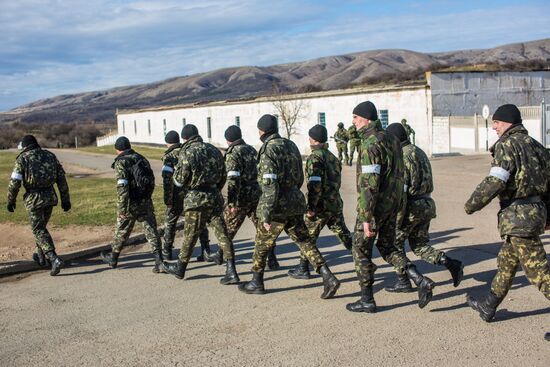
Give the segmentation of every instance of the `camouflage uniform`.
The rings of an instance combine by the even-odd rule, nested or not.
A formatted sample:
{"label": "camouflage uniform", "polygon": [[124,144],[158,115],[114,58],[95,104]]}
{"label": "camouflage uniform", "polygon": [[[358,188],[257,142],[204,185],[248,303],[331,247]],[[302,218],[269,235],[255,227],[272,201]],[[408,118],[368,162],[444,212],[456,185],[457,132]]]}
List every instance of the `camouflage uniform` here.
{"label": "camouflage uniform", "polygon": [[415,130],[408,124],[406,119],[403,119],[401,122],[406,132],[408,138],[409,137],[412,135],[412,141],[414,145],[415,143]]}
{"label": "camouflage uniform", "polygon": [[361,147],[361,138],[359,133],[354,125],[353,125],[349,127],[348,132],[350,149],[350,155],[348,164],[352,166],[353,158],[356,150],[359,157],[360,153]]}
{"label": "camouflage uniform", "polygon": [[490,149],[493,157],[490,173],[477,187],[465,205],[466,212],[470,214],[483,208],[498,195],[501,208],[498,214],[498,224],[501,237],[505,240],[497,258],[497,272],[491,284],[491,293],[497,298],[492,306],[498,306],[511,287],[517,268],[521,265],[529,281],[539,289],[546,298],[550,300],[550,270],[545,250],[539,237],[549,223],[546,209],[550,204],[550,153],[540,144],[529,136],[527,131],[520,123],[511,126]]}
{"label": "camouflage uniform", "polygon": [[53,207],[57,205],[58,199],[53,185],[57,184],[63,208],[70,207],[69,190],[63,168],[54,154],[34,144],[25,148],[17,157],[8,188],[7,202],[15,206],[17,195],[22,184],[25,188],[24,201],[28,213],[32,231],[36,241],[37,253],[47,253],[55,249],[54,243],[47,227],[48,222],[51,216]]}
{"label": "camouflage uniform", "polygon": [[336,132],[334,134],[334,139],[335,139],[338,152],[338,158],[341,163],[342,161],[345,155],[345,159],[344,162],[347,163],[349,159],[348,152],[347,144],[349,139],[348,137],[348,133],[345,128],[341,127],[343,128],[338,128]]}

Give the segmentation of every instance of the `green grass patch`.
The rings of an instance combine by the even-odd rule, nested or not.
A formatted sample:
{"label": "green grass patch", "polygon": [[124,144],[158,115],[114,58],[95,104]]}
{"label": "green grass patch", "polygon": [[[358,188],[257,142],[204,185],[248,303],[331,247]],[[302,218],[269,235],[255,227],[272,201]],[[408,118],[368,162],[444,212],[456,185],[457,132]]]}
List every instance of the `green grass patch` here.
{"label": "green grass patch", "polygon": [[[166,149],[161,147],[157,148],[155,147],[135,145],[131,147],[136,151],[145,157],[149,160],[160,160],[162,157]],[[77,149],[81,151],[93,153],[102,154],[116,155],[116,151],[112,145],[97,147],[85,147]]]}
{"label": "green grass patch", "polygon": [[[75,225],[89,225],[93,226],[108,225],[116,225],[116,183],[114,179],[98,178],[92,178],[79,175],[75,177],[68,175],[67,180],[69,185],[72,207],[71,212],[64,213],[59,204],[54,209],[50,223],[58,226]],[[7,222],[23,224],[28,223],[28,216],[22,199],[25,191],[21,186],[17,201],[17,207],[14,213],[8,212],[6,208],[7,202],[7,189],[17,153],[9,152],[0,152],[0,187],[4,187],[5,194],[0,196],[0,222]],[[164,205],[162,197],[162,187],[157,186],[153,195],[154,202],[158,224],[162,224],[164,220]]]}

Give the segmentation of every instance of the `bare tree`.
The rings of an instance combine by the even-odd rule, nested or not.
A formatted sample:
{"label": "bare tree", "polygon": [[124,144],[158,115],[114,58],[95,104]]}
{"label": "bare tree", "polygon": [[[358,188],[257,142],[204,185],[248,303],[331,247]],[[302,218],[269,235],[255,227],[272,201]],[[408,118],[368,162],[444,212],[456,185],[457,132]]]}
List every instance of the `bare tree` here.
{"label": "bare tree", "polygon": [[306,117],[308,105],[303,99],[290,99],[282,94],[276,86],[273,87],[274,91],[273,95],[274,99],[272,103],[274,107],[279,120],[282,124],[284,128],[286,137],[289,139],[298,132],[297,125],[297,121],[301,118]]}

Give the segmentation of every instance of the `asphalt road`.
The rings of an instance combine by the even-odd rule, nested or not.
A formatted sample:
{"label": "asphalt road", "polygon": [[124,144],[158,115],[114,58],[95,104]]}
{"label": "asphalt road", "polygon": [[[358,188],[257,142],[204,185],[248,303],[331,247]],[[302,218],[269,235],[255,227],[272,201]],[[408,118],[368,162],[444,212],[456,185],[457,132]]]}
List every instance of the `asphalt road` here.
{"label": "asphalt road", "polygon": [[[464,302],[465,293],[482,294],[488,290],[487,284],[494,274],[500,241],[496,227],[496,203],[470,217],[463,212],[463,203],[489,169],[489,156],[439,158],[432,161],[436,184],[435,198],[439,215],[432,223],[432,244],[465,263],[465,279],[458,288],[453,288],[447,270],[418,261],[410,252],[419,269],[437,282],[433,301],[422,311],[416,305],[416,294],[389,294],[382,288],[394,280],[393,270],[376,253],[377,273],[374,295],[380,310],[375,314],[356,314],[346,311],[345,304],[357,300],[359,291],[351,256],[328,230],[323,231],[319,246],[342,285],[335,299],[320,300],[322,289],[319,276],[309,280],[294,280],[286,276],[287,270],[298,261],[297,247],[284,236],[278,241],[278,251],[282,269],[265,273],[267,295],[244,295],[234,286],[221,286],[218,282],[225,268],[214,265],[192,262],[183,281],[168,275],[151,273],[152,259],[147,246],[123,253],[118,270],[110,270],[96,259],[79,262],[63,270],[59,277],[51,277],[45,271],[0,280],[0,366],[109,366],[113,365],[130,366],[152,365],[159,366],[242,366],[259,365],[296,366],[350,366],[354,365],[419,366],[549,366],[550,343],[543,340],[544,331],[550,331],[550,303],[526,279],[520,271],[508,296],[501,306],[493,323],[484,323]],[[237,267],[242,280],[250,280],[253,227],[247,221],[236,237]],[[343,193],[347,222],[350,227],[354,220],[355,197],[353,168],[345,167]],[[104,165],[96,158],[83,158],[76,163]],[[546,250],[550,251],[549,238],[545,235]]]}

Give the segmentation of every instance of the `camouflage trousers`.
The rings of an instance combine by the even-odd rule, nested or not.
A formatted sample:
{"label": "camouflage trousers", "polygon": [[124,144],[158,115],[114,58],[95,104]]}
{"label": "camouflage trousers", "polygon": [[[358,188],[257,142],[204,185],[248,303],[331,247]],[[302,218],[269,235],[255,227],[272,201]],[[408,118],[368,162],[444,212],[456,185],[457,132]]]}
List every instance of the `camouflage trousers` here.
{"label": "camouflage trousers", "polygon": [[438,264],[444,252],[436,249],[429,245],[429,228],[431,220],[435,217],[435,204],[433,199],[423,199],[413,202],[409,202],[403,217],[397,220],[399,224],[396,234],[395,246],[405,254],[405,241],[408,240],[410,248],[416,256],[429,263],[434,264]]}
{"label": "camouflage trousers", "polygon": [[143,228],[144,233],[147,240],[151,246],[153,252],[160,251],[161,247],[160,237],[157,230],[157,221],[154,212],[154,208],[151,206],[145,210],[140,210],[135,212],[131,212],[126,216],[122,218],[117,216],[117,220],[114,239],[112,246],[112,251],[115,252],[120,253],[127,241],[132,231],[136,221],[141,223]]}
{"label": "camouflage trousers", "polygon": [[345,161],[343,162],[347,162],[349,158],[348,155],[347,143],[337,143],[338,157],[338,158],[341,163],[343,158],[345,155]]}
{"label": "camouflage trousers", "polygon": [[233,240],[236,234],[242,225],[247,216],[254,224],[257,228],[258,219],[257,221],[256,212],[257,202],[244,206],[235,207],[233,213],[227,206],[224,211],[224,220],[226,225],[229,238]]}
{"label": "camouflage trousers", "polygon": [[[326,226],[332,231],[345,246],[351,247],[352,241],[351,233],[345,223],[343,212],[337,213],[327,213],[329,212],[317,215],[312,219],[306,216],[305,217],[305,223],[313,242],[316,242],[322,229]],[[301,259],[306,259],[302,251],[300,254]]]}
{"label": "camouflage trousers", "polygon": [[349,144],[350,146],[350,152],[349,161],[350,163],[353,162],[355,151],[357,151],[357,155],[359,156],[360,152],[361,141],[359,140],[357,140],[353,139],[355,140],[350,140]]}
{"label": "camouflage trousers", "polygon": [[303,215],[291,216],[284,222],[272,222],[270,231],[266,230],[262,223],[258,223],[255,241],[255,247],[253,257],[253,263],[252,272],[263,272],[266,265],[266,261],[269,251],[274,245],[280,233],[284,230],[296,244],[316,271],[326,263],[316,246],[315,241],[309,234],[308,230],[304,221]]}
{"label": "camouflage trousers", "polygon": [[[174,205],[170,207],[167,207],[165,214],[165,220],[164,243],[164,248],[169,249],[173,248],[173,244],[176,234],[176,226],[179,219],[183,212],[183,201],[178,202],[174,201]],[[209,243],[209,234],[208,230],[205,226],[204,229],[200,232],[199,239],[200,243]]]}
{"label": "camouflage trousers", "polygon": [[227,261],[234,258],[234,250],[232,240],[229,238],[221,209],[206,209],[201,211],[191,210],[185,211],[184,216],[183,242],[179,256],[180,261],[184,263],[188,263],[200,233],[204,231],[208,223],[211,226],[218,241],[220,247],[223,251],[223,258]]}
{"label": "camouflage trousers", "polygon": [[383,259],[403,273],[410,261],[403,252],[398,249],[395,245],[396,227],[396,217],[392,216],[384,221],[377,221],[378,229],[377,236],[370,237],[366,237],[363,228],[363,222],[356,220],[355,231],[353,239],[352,253],[360,287],[369,287],[373,285],[374,281],[374,274],[377,267],[372,261],[372,253],[376,238],[376,245]]}
{"label": "camouflage trousers", "polygon": [[53,210],[53,206],[48,206],[43,208],[30,210],[28,212],[31,228],[33,234],[35,238],[36,247],[41,250],[45,253],[54,250],[55,248],[52,237],[47,229],[47,225],[50,219]]}
{"label": "camouflage trousers", "polygon": [[510,236],[506,236],[504,243],[497,257],[497,272],[492,281],[491,290],[496,296],[504,298],[512,285],[513,279],[520,264],[528,280],[539,289],[548,300],[550,300],[550,269],[545,250],[538,236],[529,238]]}

